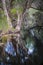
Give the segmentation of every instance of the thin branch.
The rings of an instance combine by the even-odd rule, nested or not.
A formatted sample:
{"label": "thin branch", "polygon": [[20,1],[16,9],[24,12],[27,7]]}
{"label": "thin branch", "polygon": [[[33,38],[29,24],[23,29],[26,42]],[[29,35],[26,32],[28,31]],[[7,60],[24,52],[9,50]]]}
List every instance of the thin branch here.
{"label": "thin branch", "polygon": [[28,31],[32,29],[37,28],[43,29],[43,26],[39,26],[37,25],[32,27],[28,29],[25,30],[29,30]]}
{"label": "thin branch", "polygon": [[[12,34],[16,36],[18,36],[16,35],[21,33],[17,30],[13,31],[11,31],[4,33],[0,34],[0,37],[6,35],[12,35]],[[34,26],[28,29],[25,30],[29,31],[32,29],[37,28],[43,29],[43,26]]]}
{"label": "thin branch", "polygon": [[32,8],[36,10],[38,10],[42,12],[43,12],[43,10],[36,8],[31,6],[30,8]]}
{"label": "thin branch", "polygon": [[28,0],[26,0],[26,4],[25,2],[23,13],[26,11],[27,7]]}

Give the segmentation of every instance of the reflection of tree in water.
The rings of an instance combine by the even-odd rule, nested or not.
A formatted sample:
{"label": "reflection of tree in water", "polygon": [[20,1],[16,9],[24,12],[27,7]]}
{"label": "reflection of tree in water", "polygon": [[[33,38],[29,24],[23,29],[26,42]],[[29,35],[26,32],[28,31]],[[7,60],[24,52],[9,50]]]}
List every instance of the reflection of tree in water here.
{"label": "reflection of tree in water", "polygon": [[[26,37],[26,40],[25,41],[26,41],[26,45],[25,45],[27,49],[27,52],[23,48],[21,45],[18,45],[18,53],[17,53],[17,47],[16,47],[17,42],[15,42],[15,40],[14,41],[8,40],[7,43],[5,44],[4,51],[5,52],[4,60],[6,60],[6,62],[11,63],[12,62],[12,64],[14,63],[14,64],[20,64],[23,65],[26,64],[26,65],[29,64],[29,65],[33,64],[33,65],[37,64],[37,65],[40,65],[40,63],[42,63],[42,56],[43,56],[43,53],[41,51],[43,49],[42,47],[43,47],[43,45],[42,44],[41,41],[39,40],[36,35],[34,35],[34,30],[32,30],[30,31],[30,34],[32,34],[32,35],[30,35],[30,37]],[[30,40],[30,39],[32,39]],[[34,42],[34,41],[36,41]],[[41,46],[39,47],[39,46]],[[32,38],[31,38],[32,37]],[[30,38],[30,39],[29,39]],[[34,39],[34,40],[33,40]],[[40,61],[40,62],[39,62]]]}
{"label": "reflection of tree in water", "polygon": [[[43,50],[43,43],[40,37],[42,35],[38,33],[40,32],[41,33],[43,31],[36,32],[37,30],[36,31],[32,30],[32,34],[34,38],[35,44],[36,50],[37,48],[37,54],[35,58],[34,56],[34,60],[36,58],[35,62],[40,65],[43,61],[43,53],[42,48]],[[34,32],[34,36],[33,34]],[[39,61],[40,61],[40,62],[39,63]]]}
{"label": "reflection of tree in water", "polygon": [[[5,54],[5,60],[8,62],[12,62],[17,64],[20,63],[18,64],[23,64],[24,65],[25,63],[28,64],[26,63],[32,63],[32,61],[30,61],[28,57],[26,54],[26,53],[22,47],[21,48],[19,44],[18,53],[17,53],[15,49],[15,44],[16,44],[15,42],[13,47],[13,43],[11,41],[7,41],[7,43],[6,43],[4,48]],[[29,62],[27,61],[29,60],[29,61]],[[31,46],[30,45],[30,47],[31,47]]]}
{"label": "reflection of tree in water", "polygon": [[[23,50],[24,49],[19,46],[18,50],[18,54],[17,51],[17,50],[15,46],[16,43],[14,41],[12,44],[12,41],[7,41],[7,42],[4,49],[6,57],[5,58],[6,61],[10,63],[10,62],[17,64],[23,64],[21,65],[27,64],[25,65],[29,64],[29,65],[33,64],[36,65],[34,64],[40,65],[43,61],[42,57],[43,55],[43,51],[40,51],[43,49],[43,45],[41,41],[41,40],[38,39],[36,35],[35,37],[33,31],[29,31],[31,32],[33,37],[36,44],[36,45],[35,47],[33,43],[35,42],[29,42],[28,43],[29,38],[27,41],[26,47],[27,49],[27,56],[25,56],[26,52]],[[0,64],[3,65],[1,64],[6,65],[3,63]],[[28,44],[30,43],[30,45]],[[14,43],[14,44],[13,45],[13,43]],[[14,62],[14,61],[15,61],[16,62]],[[40,62],[39,63],[39,61],[40,61]]]}
{"label": "reflection of tree in water", "polygon": [[16,53],[14,48],[12,44],[13,43],[8,41],[6,45],[5,46],[5,50],[7,53],[13,55],[11,56],[16,56]]}

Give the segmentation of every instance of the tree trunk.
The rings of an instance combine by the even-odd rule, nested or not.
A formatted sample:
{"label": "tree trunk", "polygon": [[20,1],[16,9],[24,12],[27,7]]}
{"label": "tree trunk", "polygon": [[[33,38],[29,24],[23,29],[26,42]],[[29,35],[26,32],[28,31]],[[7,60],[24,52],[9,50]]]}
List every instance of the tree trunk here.
{"label": "tree trunk", "polygon": [[17,42],[17,54],[18,52],[18,44],[20,44],[20,40],[21,34],[20,36],[21,27],[23,19],[22,17],[22,13],[20,13],[17,11],[18,18],[17,21],[17,25],[15,30],[18,32],[17,35],[17,40],[16,38]]}
{"label": "tree trunk", "polygon": [[6,1],[5,3],[6,0],[2,0],[3,5],[4,13],[7,19],[7,21],[9,28],[12,28],[12,24],[9,16],[8,13],[6,5]]}

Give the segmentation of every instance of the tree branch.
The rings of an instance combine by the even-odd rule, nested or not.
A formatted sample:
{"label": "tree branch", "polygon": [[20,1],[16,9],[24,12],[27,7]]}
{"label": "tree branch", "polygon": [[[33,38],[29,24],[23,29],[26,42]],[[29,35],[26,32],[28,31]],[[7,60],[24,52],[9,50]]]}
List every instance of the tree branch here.
{"label": "tree branch", "polygon": [[31,6],[30,8],[32,8],[36,10],[38,10],[42,12],[43,12],[43,10],[36,8]]}
{"label": "tree branch", "polygon": [[25,29],[28,31],[32,29],[37,28],[43,29],[43,26],[35,25],[37,26],[34,26],[28,29]]}
{"label": "tree branch", "polygon": [[31,8],[31,4],[32,4],[34,0],[26,0],[25,6],[23,12],[23,18],[25,16],[26,12],[27,9]]}
{"label": "tree branch", "polygon": [[3,5],[4,13],[7,19],[7,21],[9,28],[12,28],[12,24],[8,13],[6,5],[6,0],[2,0]]}

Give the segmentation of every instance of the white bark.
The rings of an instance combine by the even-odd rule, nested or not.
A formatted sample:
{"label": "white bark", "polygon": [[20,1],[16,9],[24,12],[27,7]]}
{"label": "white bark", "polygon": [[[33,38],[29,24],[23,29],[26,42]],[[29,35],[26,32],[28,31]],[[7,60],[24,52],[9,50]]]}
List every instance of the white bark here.
{"label": "white bark", "polygon": [[12,24],[9,16],[8,13],[6,6],[6,4],[5,0],[2,0],[3,5],[4,13],[7,19],[7,21],[9,28],[12,28]]}
{"label": "white bark", "polygon": [[23,15],[17,12],[18,17],[17,22],[16,31],[19,32],[17,35],[17,38],[19,44],[20,36],[20,32],[23,19],[22,16]]}
{"label": "white bark", "polygon": [[21,38],[20,34],[22,22],[23,21],[22,17],[22,13],[20,13],[17,11],[18,18],[17,21],[16,31],[20,33],[17,33],[17,54],[18,52],[18,44],[20,44],[20,36]]}
{"label": "white bark", "polygon": [[18,17],[17,21],[17,25],[16,28],[19,32],[20,31],[22,22],[23,21],[22,14],[21,14],[17,12]]}

